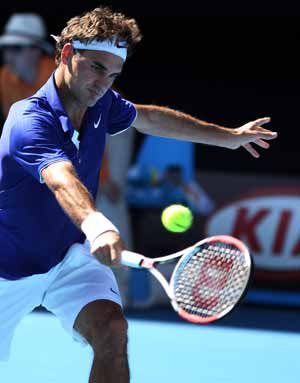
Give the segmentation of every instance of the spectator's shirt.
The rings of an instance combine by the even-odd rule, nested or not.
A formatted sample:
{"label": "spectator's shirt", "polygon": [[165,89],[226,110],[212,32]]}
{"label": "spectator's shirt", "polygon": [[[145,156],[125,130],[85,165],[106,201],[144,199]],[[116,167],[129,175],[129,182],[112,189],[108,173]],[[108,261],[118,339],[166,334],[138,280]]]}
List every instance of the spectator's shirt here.
{"label": "spectator's shirt", "polygon": [[12,104],[20,100],[31,96],[40,88],[44,85],[55,68],[55,62],[54,57],[46,56],[42,56],[39,61],[38,65],[36,78],[34,83],[30,84],[21,79],[6,66],[0,67],[0,96],[1,112],[3,117],[6,118],[7,115]]}
{"label": "spectator's shirt", "polygon": [[136,110],[132,103],[124,99],[117,93],[110,90],[92,107],[87,109],[78,139],[74,139],[74,129],[59,99],[54,81],[53,74],[44,86],[34,95],[13,105],[6,121],[0,141],[0,277],[13,279],[46,272],[61,261],[71,244],[85,241],[85,236],[71,221],[59,205],[54,195],[43,181],[41,175],[42,170],[51,164],[60,161],[71,161],[74,166],[81,181],[95,198],[97,191],[100,165],[104,150],[106,133],[116,134],[130,127],[136,116]]}

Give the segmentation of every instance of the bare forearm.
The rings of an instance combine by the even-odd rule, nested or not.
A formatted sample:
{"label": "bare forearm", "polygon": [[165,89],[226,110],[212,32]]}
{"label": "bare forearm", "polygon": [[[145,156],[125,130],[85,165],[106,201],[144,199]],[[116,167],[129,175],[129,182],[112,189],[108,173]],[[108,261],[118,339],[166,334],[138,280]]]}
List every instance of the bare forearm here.
{"label": "bare forearm", "polygon": [[78,178],[71,166],[66,169],[62,167],[60,163],[54,165],[56,168],[60,167],[60,172],[56,172],[44,171],[43,174],[45,181],[54,194],[59,204],[76,225],[76,226],[80,227],[85,218],[91,213],[97,210],[96,209],[92,197],[86,188]]}
{"label": "bare forearm", "polygon": [[83,221],[91,212],[96,211],[95,206],[90,194],[84,186],[76,179],[62,184],[57,190],[53,190],[57,200],[63,209],[70,217],[75,224],[79,227]]}
{"label": "bare forearm", "polygon": [[206,122],[195,118],[187,114],[164,107],[149,105],[136,105],[138,112],[138,117],[135,123],[135,126],[137,130],[143,133],[165,137],[167,137],[207,144],[226,147],[230,146],[231,129],[225,128],[218,125]]}
{"label": "bare forearm", "polygon": [[90,252],[95,255],[98,260],[108,265],[117,264],[120,260],[120,256],[121,252],[125,247],[116,227],[100,212],[96,210],[92,197],[87,189],[82,183],[78,177],[72,163],[68,161],[61,161],[50,165],[42,171],[42,177],[49,188],[54,194],[58,202],[62,208],[75,224],[82,230],[91,246]]}

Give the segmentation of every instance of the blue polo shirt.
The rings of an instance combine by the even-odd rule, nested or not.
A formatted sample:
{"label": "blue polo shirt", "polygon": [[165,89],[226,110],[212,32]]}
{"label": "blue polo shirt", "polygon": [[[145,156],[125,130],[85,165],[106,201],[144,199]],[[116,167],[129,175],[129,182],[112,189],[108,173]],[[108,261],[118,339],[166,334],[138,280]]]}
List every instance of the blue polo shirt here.
{"label": "blue polo shirt", "polygon": [[59,205],[54,195],[42,180],[41,171],[52,163],[64,160],[72,162],[81,181],[95,198],[97,191],[100,166],[105,144],[106,133],[116,134],[130,127],[136,116],[136,110],[133,104],[124,99],[117,93],[110,90],[92,107],[86,112],[78,141],[74,140],[74,129],[58,97],[53,74],[44,86],[34,95],[13,105],[6,120],[0,142],[0,277],[13,279],[46,272],[61,261],[69,247],[75,242],[84,242],[85,235],[74,225]]}

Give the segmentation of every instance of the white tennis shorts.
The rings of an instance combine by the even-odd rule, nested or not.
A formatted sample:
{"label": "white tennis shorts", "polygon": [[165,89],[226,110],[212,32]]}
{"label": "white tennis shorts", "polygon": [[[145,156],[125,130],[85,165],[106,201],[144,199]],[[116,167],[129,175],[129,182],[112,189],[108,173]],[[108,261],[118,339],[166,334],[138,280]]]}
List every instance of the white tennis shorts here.
{"label": "white tennis shorts", "polygon": [[62,262],[57,265],[44,274],[38,274],[12,281],[0,278],[0,360],[9,360],[10,348],[15,330],[20,321],[35,308],[39,306],[43,306],[54,314],[60,321],[63,327],[75,340],[84,342],[83,338],[73,329],[74,323],[80,311],[84,307],[90,302],[101,299],[109,300],[121,305],[121,299],[119,289],[114,275],[111,269],[98,261],[90,253],[88,244],[74,244],[70,248]]}

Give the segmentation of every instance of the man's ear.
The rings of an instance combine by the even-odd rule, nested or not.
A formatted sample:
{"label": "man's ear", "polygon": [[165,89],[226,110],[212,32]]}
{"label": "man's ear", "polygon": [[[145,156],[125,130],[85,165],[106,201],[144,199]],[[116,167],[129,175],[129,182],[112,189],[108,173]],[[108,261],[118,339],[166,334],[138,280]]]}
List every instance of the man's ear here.
{"label": "man's ear", "polygon": [[61,62],[66,65],[68,62],[70,58],[74,52],[73,48],[71,43],[66,43],[63,47],[61,53]]}

